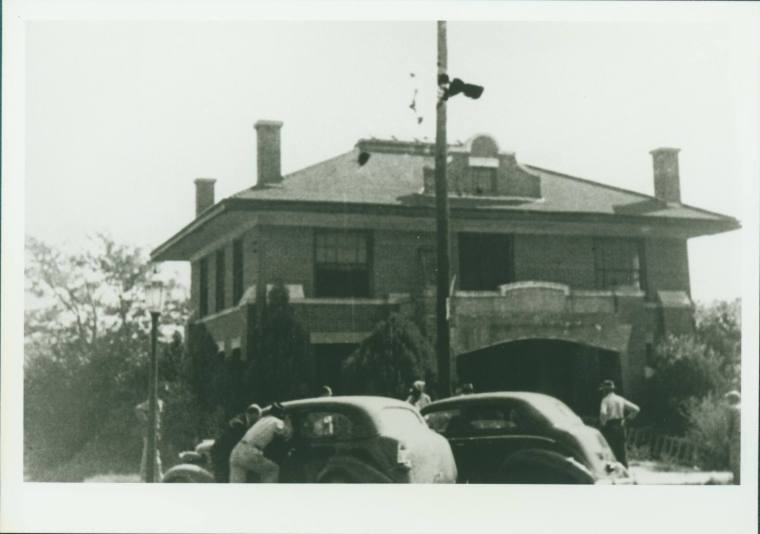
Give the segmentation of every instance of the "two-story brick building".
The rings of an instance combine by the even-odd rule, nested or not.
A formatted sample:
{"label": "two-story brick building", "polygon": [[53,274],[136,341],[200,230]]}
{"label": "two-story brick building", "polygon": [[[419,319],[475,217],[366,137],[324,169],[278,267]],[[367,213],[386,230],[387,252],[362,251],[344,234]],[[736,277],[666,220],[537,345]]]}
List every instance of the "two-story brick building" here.
{"label": "two-story brick building", "polygon": [[[681,204],[677,149],[653,149],[654,197],[519,163],[514,154],[501,151],[492,137],[482,135],[450,147],[448,162],[453,293],[450,300],[452,364],[458,379],[474,382],[477,389],[540,390],[562,398],[581,413],[593,413],[596,384],[603,378],[614,378],[633,399],[642,395],[648,358],[657,339],[666,332],[681,333],[693,328],[687,249],[688,238],[733,230],[740,226],[734,218]],[[331,383],[340,392],[340,361],[392,310],[412,315],[430,338],[434,338],[435,227],[432,144],[372,139],[361,140],[350,151],[283,177],[280,171],[280,122],[256,122],[258,154],[258,179],[252,187],[216,203],[213,179],[196,179],[196,218],[152,252],[154,261],[191,261],[193,314],[189,326],[191,350],[195,350],[192,333],[201,329],[225,356],[250,360],[256,303],[264,298],[266,287],[279,279],[289,286],[295,311],[310,332],[321,383]],[[358,163],[361,152],[370,156],[365,164]]]}

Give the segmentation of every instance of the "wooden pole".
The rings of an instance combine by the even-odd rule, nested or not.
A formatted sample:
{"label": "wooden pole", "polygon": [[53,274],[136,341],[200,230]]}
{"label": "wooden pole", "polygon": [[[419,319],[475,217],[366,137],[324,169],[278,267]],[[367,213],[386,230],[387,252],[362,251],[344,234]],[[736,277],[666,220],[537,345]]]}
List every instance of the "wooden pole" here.
{"label": "wooden pole", "polygon": [[[446,100],[442,98],[439,90],[437,100],[436,129],[435,162],[436,229],[437,248],[436,345],[438,375],[439,398],[451,396],[450,339],[448,309],[450,258],[450,246],[448,224],[449,215],[447,185],[447,163]],[[446,21],[437,21],[437,66],[436,85],[440,87],[440,75],[447,75],[447,46]]]}

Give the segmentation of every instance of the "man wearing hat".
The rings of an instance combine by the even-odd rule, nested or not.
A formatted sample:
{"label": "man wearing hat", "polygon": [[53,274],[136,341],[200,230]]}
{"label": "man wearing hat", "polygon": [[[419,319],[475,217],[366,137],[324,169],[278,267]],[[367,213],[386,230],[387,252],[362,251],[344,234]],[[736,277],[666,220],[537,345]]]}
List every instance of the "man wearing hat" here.
{"label": "man wearing hat", "polygon": [[292,430],[289,419],[286,414],[283,406],[276,402],[270,407],[269,414],[261,418],[248,430],[240,441],[233,449],[230,458],[230,482],[246,482],[248,471],[258,476],[262,483],[276,483],[279,479],[279,465],[265,456],[264,451],[275,439],[279,438],[286,441],[291,438]]}
{"label": "man wearing hat", "polygon": [[233,449],[238,443],[247,431],[261,417],[262,409],[256,404],[251,404],[244,412],[232,418],[225,426],[218,438],[216,438],[210,452],[211,458],[214,465],[214,477],[216,482],[228,482],[230,473],[230,456]]}
{"label": "man wearing hat", "polygon": [[610,446],[618,461],[627,467],[625,423],[637,416],[641,409],[635,404],[615,393],[615,382],[608,379],[602,382],[599,388],[603,396],[601,402],[599,418],[602,432]]}

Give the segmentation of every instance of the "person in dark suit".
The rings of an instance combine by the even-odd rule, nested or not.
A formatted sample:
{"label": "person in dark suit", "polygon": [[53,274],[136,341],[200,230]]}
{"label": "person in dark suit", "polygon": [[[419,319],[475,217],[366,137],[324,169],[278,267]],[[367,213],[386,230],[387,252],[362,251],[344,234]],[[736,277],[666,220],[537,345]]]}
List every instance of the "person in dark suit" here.
{"label": "person in dark suit", "polygon": [[214,468],[214,477],[217,482],[229,482],[230,466],[230,455],[233,449],[238,443],[253,424],[260,419],[262,411],[260,407],[256,404],[252,404],[245,411],[229,420],[215,441],[210,452]]}

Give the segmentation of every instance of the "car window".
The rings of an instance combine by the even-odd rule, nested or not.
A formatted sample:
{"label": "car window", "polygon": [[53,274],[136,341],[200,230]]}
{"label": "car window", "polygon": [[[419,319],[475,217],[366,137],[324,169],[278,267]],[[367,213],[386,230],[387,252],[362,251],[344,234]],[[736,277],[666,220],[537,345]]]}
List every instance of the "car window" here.
{"label": "car window", "polygon": [[383,408],[381,415],[383,431],[392,436],[402,436],[407,435],[411,432],[419,432],[420,428],[424,427],[424,423],[420,419],[416,412],[410,409],[398,407]]}
{"label": "car window", "polygon": [[535,423],[533,415],[520,403],[510,402],[501,402],[497,404],[475,405],[426,413],[425,418],[430,428],[446,436],[493,435],[527,432],[535,429]]}
{"label": "car window", "polygon": [[534,403],[537,409],[555,425],[572,426],[584,424],[581,418],[577,415],[564,403],[556,399],[550,398],[546,398]]}
{"label": "car window", "polygon": [[357,425],[348,415],[339,412],[326,410],[324,411],[318,411],[302,414],[299,420],[296,424],[296,437],[304,439],[331,440],[352,439],[358,437],[361,432],[361,425]]}

